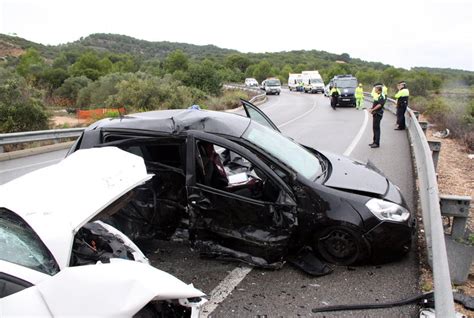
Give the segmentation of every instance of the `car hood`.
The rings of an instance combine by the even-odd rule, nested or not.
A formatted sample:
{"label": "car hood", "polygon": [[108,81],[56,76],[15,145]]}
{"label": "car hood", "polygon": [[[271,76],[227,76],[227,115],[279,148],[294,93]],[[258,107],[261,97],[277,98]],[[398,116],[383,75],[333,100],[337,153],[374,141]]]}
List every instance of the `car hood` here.
{"label": "car hood", "polygon": [[330,162],[332,167],[330,177],[325,181],[324,185],[330,187],[353,192],[373,194],[379,196],[383,196],[387,191],[389,184],[387,178],[377,171],[371,165],[362,163],[343,156],[325,152],[321,152]]}
{"label": "car hood", "polygon": [[152,300],[163,300],[184,299],[206,296],[201,291],[169,274],[149,265],[121,259],[111,259],[110,263],[104,264],[77,266],[66,268],[55,275],[31,287],[0,300],[0,312],[6,316],[15,316],[70,317],[131,317]]}
{"label": "car hood", "polygon": [[52,253],[61,269],[69,264],[74,236],[79,229],[98,214],[138,185],[150,179],[152,175],[148,174],[142,158],[113,147],[105,147],[77,151],[56,164],[30,173],[16,179],[0,187],[0,206],[8,209],[18,215],[31,226]]}

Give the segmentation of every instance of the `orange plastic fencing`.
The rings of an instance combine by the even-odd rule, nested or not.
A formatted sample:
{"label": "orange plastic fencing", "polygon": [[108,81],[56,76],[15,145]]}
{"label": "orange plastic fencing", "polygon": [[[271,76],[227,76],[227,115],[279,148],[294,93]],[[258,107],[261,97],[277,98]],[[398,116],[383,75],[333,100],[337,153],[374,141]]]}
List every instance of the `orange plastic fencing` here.
{"label": "orange plastic fencing", "polygon": [[112,113],[119,111],[121,114],[125,114],[125,109],[126,108],[122,107],[120,108],[102,108],[87,110],[77,110],[76,114],[78,119],[90,119],[102,117],[107,113],[111,112]]}

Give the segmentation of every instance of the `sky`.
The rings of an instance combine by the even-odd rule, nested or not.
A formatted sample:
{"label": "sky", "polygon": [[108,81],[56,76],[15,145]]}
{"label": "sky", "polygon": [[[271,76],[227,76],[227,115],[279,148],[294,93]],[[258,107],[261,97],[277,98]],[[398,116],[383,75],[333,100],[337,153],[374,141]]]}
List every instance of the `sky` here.
{"label": "sky", "polygon": [[162,41],[181,42],[201,45],[210,44],[243,52],[272,52],[298,50],[321,50],[337,54],[346,53],[353,57],[369,61],[380,62],[408,69],[412,67],[423,66],[462,69],[474,71],[474,0],[400,0],[396,1],[352,0],[324,1],[312,0],[274,1],[262,0],[112,0],[0,0],[0,33],[17,35],[31,41],[53,45],[72,42],[93,33],[111,33],[122,34],[149,41]]}

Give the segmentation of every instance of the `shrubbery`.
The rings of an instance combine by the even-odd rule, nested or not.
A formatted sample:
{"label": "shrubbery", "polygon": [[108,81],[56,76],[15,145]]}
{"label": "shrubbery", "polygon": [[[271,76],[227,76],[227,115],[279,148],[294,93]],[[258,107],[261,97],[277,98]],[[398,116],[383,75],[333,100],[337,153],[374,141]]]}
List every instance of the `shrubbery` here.
{"label": "shrubbery", "polygon": [[0,69],[0,133],[14,132],[18,132],[30,130],[37,130],[48,129],[48,116],[42,104],[39,92],[27,85],[25,79],[5,70]]}

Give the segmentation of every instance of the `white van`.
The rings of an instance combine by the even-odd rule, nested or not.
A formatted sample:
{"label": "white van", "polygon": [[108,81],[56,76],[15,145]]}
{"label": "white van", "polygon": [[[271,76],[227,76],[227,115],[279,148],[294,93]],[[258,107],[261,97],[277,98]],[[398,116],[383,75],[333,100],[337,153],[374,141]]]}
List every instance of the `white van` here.
{"label": "white van", "polygon": [[302,80],[304,84],[304,90],[305,92],[314,93],[324,93],[324,83],[321,76],[318,71],[303,71],[302,74]]}
{"label": "white van", "polygon": [[281,83],[279,79],[275,78],[269,78],[262,82],[262,83],[264,87],[263,88],[268,96],[270,94],[275,94],[280,95],[281,91]]}
{"label": "white van", "polygon": [[245,81],[245,86],[250,87],[258,87],[258,83],[256,79],[254,78],[246,78]]}
{"label": "white van", "polygon": [[288,87],[290,91],[295,90],[297,90],[297,88],[302,81],[302,74],[300,73],[289,73],[288,83]]}

